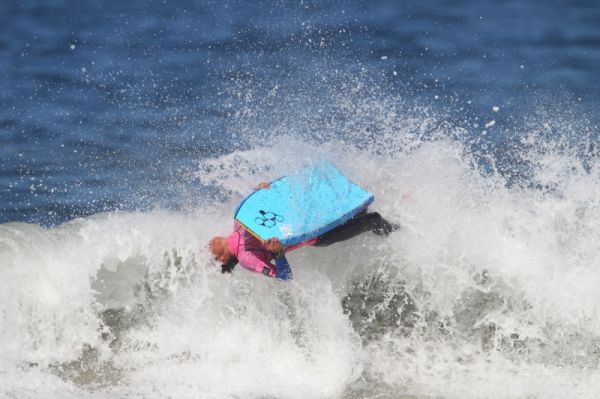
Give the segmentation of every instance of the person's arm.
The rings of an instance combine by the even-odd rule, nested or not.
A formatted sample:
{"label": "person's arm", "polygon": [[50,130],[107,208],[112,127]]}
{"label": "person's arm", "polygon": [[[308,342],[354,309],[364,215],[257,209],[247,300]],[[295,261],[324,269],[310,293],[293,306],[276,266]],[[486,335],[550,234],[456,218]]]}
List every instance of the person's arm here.
{"label": "person's arm", "polygon": [[284,255],[283,248],[276,238],[268,240],[264,243],[265,249],[266,249],[273,253],[273,257],[275,261],[275,265],[265,261],[251,251],[244,251],[240,253],[238,259],[240,266],[250,271],[263,274],[263,275],[281,280],[289,280],[293,278],[291,269]]}
{"label": "person's arm", "polygon": [[251,252],[243,252],[238,259],[240,266],[248,270],[253,272],[262,274],[269,277],[276,278],[276,266],[268,262],[266,262]]}

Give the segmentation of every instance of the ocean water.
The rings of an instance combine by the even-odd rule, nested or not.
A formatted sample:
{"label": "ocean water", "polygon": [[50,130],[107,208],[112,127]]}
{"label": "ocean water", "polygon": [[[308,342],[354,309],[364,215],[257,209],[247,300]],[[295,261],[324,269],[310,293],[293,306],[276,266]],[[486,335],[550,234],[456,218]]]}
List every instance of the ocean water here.
{"label": "ocean water", "polygon": [[[600,6],[593,1],[352,1],[105,1],[0,1],[0,397],[11,398],[496,398],[597,398],[600,394],[600,162],[598,149],[600,90]],[[231,230],[233,208],[256,184],[326,159],[376,196],[372,208],[403,227],[385,239],[369,234],[326,248],[304,248],[288,255],[296,279],[286,284],[241,270],[224,277],[206,249],[208,239]]]}

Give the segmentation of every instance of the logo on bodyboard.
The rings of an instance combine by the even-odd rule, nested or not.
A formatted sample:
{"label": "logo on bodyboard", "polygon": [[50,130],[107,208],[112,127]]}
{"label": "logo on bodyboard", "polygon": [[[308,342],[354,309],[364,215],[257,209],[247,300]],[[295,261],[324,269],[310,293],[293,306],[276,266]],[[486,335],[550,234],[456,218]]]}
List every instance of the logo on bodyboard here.
{"label": "logo on bodyboard", "polygon": [[268,211],[260,210],[259,213],[261,215],[255,218],[255,222],[259,225],[269,228],[273,227],[278,223],[283,222],[285,219],[280,215]]}

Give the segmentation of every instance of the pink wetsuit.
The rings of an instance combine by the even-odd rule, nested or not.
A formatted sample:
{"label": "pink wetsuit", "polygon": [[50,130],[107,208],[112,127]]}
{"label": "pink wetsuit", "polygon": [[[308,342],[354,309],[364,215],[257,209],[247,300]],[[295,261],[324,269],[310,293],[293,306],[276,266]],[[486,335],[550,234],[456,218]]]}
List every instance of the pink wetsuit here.
{"label": "pink wetsuit", "polygon": [[[230,251],[238,260],[239,264],[246,269],[257,273],[261,273],[270,277],[275,277],[276,271],[276,266],[270,262],[273,260],[273,254],[265,248],[262,242],[251,234],[238,223],[234,221],[234,231],[227,239],[227,244]],[[304,242],[284,248],[284,253],[307,245],[314,245],[317,239],[313,238]]]}

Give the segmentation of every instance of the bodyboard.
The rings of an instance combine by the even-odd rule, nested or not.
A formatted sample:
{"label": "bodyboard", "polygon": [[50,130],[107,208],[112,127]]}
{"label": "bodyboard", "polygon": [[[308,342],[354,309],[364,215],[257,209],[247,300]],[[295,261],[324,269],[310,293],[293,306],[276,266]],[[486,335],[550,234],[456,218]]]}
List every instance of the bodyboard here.
{"label": "bodyboard", "polygon": [[331,164],[322,164],[300,170],[270,183],[270,188],[257,190],[244,199],[237,208],[234,219],[252,234],[263,241],[275,237],[285,246],[294,245],[318,236],[342,224],[357,214],[374,201],[374,196],[352,182]]}

